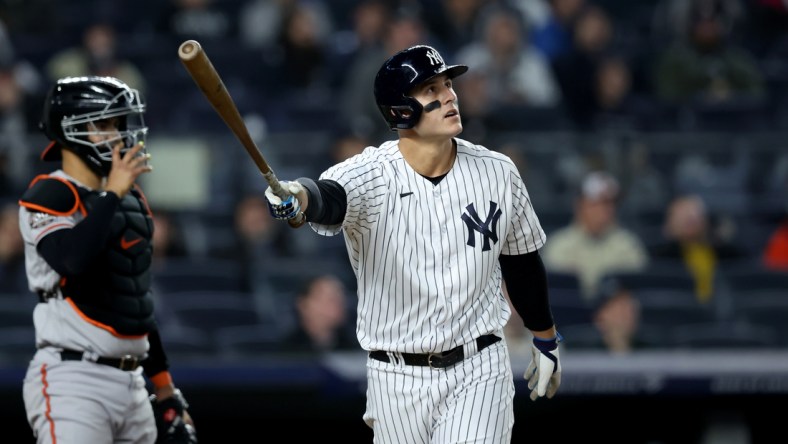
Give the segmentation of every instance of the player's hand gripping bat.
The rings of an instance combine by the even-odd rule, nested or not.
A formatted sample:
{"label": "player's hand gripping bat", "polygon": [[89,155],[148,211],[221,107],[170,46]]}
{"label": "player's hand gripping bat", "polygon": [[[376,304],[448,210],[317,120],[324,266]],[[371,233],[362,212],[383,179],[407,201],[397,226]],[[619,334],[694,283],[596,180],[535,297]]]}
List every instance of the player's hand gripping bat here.
{"label": "player's hand gripping bat", "polygon": [[[274,193],[284,201],[290,196],[289,192],[281,186],[279,181],[250,135],[246,126],[233,100],[218,73],[200,44],[194,40],[186,40],[180,46],[178,52],[180,60],[194,81],[219,115],[241,143],[253,160]],[[304,213],[299,213],[295,218],[287,221],[294,228],[300,227],[305,221]]]}

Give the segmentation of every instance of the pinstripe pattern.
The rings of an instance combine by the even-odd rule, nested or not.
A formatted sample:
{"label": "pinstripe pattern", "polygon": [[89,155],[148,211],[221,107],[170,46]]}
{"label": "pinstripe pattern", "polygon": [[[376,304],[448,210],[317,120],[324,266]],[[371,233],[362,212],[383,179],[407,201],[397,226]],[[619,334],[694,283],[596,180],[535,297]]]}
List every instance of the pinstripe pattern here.
{"label": "pinstripe pattern", "polygon": [[[348,203],[346,218],[341,226],[311,225],[321,235],[334,235],[344,230],[350,260],[358,281],[358,338],[363,349],[419,353],[443,351],[472,341],[479,336],[502,329],[511,315],[501,289],[502,278],[498,261],[499,254],[521,254],[536,250],[544,244],[545,235],[534,212],[526,189],[517,169],[508,157],[457,138],[458,146],[454,167],[437,186],[417,173],[403,160],[396,141],[388,141],[377,148],[368,148],[361,154],[332,167],[321,175],[321,179],[334,179],[346,189]],[[462,217],[471,203],[484,221],[493,201],[502,212],[494,227],[498,237],[498,242],[489,242],[490,249],[483,252],[481,234],[470,230]],[[476,245],[472,248],[466,244],[472,236]]]}
{"label": "pinstripe pattern", "polygon": [[[310,225],[320,235],[335,235],[343,231],[351,264],[358,280],[358,310],[357,333],[362,349],[387,351],[390,363],[368,358],[367,406],[364,419],[374,432],[374,443],[479,443],[500,444],[512,441],[514,383],[505,339],[478,352],[475,339],[491,333],[503,338],[502,329],[512,314],[502,292],[502,276],[498,259],[501,254],[522,254],[542,248],[546,237],[534,212],[527,191],[515,165],[508,157],[457,138],[457,155],[450,172],[436,185],[415,172],[404,160],[396,141],[385,142],[330,168],[319,178],[334,180],[344,187],[347,197],[347,212],[341,226]],[[462,344],[466,359],[443,370],[404,364],[400,353],[424,353],[445,351]]]}
{"label": "pinstripe pattern", "polygon": [[510,442],[514,419],[512,407],[514,392],[509,356],[505,344],[500,341],[454,366],[444,369],[384,363],[369,359],[367,366],[367,405],[364,419],[373,430],[375,443],[406,443],[410,444],[455,443],[498,444]]}

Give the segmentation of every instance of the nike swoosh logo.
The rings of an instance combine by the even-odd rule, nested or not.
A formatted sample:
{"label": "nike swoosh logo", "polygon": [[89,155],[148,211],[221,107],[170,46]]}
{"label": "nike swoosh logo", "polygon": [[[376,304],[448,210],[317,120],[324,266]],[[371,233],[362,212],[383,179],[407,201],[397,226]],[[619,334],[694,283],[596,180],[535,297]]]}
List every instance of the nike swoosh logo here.
{"label": "nike swoosh logo", "polygon": [[130,248],[143,240],[141,237],[128,241],[124,238],[122,237],[120,241],[121,247],[122,249],[126,250]]}
{"label": "nike swoosh logo", "polygon": [[400,193],[400,198],[403,198],[411,195],[415,193],[411,192],[407,192],[405,193]]}

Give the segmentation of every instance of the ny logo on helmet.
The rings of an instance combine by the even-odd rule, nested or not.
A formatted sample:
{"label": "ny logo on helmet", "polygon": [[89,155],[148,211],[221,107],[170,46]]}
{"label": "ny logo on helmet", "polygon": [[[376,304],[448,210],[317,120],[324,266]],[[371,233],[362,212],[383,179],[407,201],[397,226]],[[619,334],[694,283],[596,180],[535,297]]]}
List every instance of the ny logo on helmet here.
{"label": "ny logo on helmet", "polygon": [[427,51],[426,55],[427,57],[430,61],[431,65],[443,65],[444,63],[443,59],[442,58],[438,52],[433,49],[431,49]]}
{"label": "ny logo on helmet", "polygon": [[475,233],[477,232],[481,234],[483,240],[482,251],[487,251],[491,249],[490,242],[497,243],[498,239],[497,232],[497,221],[503,212],[498,208],[497,203],[491,201],[489,211],[485,220],[483,222],[477,213],[473,203],[469,204],[466,208],[467,212],[463,213],[461,217],[467,226],[469,231],[468,236],[467,245],[473,248],[476,244],[475,239]]}

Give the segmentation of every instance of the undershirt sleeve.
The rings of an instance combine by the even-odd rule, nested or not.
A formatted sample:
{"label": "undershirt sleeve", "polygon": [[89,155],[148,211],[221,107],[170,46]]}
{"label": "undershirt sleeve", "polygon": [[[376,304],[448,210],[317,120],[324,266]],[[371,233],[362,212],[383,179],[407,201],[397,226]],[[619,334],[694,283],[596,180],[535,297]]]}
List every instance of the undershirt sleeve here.
{"label": "undershirt sleeve", "polygon": [[334,225],[341,224],[344,219],[347,207],[347,197],[344,189],[338,182],[331,180],[315,180],[308,178],[300,178],[296,180],[303,185],[308,196],[308,200],[309,204],[305,214],[307,221],[323,225]]}
{"label": "undershirt sleeve", "polygon": [[538,251],[532,252],[520,255],[500,255],[499,262],[511,303],[517,313],[523,319],[525,327],[533,331],[540,331],[549,329],[554,325],[554,321],[549,302],[547,279],[545,268]]}
{"label": "undershirt sleeve", "polygon": [[110,232],[111,221],[120,200],[114,192],[107,192],[99,195],[91,202],[91,210],[83,220],[70,229],[64,229],[55,231],[42,238],[37,245],[37,250],[40,255],[59,275],[66,276],[82,273],[93,259],[104,249]]}
{"label": "undershirt sleeve", "polygon": [[145,373],[148,378],[152,378],[161,372],[169,370],[169,363],[163,347],[158,329],[153,329],[148,335],[148,340],[150,345],[148,355],[146,359],[141,362]]}

